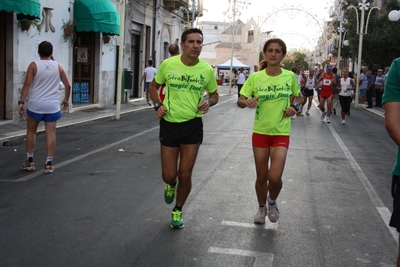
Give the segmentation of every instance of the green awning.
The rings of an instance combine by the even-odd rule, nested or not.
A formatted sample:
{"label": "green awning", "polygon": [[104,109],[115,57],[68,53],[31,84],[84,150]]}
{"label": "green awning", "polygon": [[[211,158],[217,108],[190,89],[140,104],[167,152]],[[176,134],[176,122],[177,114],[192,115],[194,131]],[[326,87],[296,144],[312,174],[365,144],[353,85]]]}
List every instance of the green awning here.
{"label": "green awning", "polygon": [[76,32],[100,32],[106,35],[119,35],[120,31],[120,16],[113,4],[108,0],[75,0],[74,9],[74,17],[76,24]]}
{"label": "green awning", "polygon": [[34,18],[40,19],[40,4],[39,0],[1,0],[0,3],[0,11],[13,12],[17,14],[22,16],[27,19],[36,19]]}

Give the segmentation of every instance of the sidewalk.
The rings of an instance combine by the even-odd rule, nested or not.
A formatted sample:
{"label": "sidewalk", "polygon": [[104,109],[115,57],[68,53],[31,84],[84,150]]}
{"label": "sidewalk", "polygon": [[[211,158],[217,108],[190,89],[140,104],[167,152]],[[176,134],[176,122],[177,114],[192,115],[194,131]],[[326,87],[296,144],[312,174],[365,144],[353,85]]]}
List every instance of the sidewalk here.
{"label": "sidewalk", "polygon": [[[100,108],[97,104],[87,105],[79,107],[75,104],[73,113],[64,113],[61,119],[57,123],[57,128],[65,127],[78,124],[109,117],[114,117],[116,113],[116,105],[112,105]],[[17,122],[11,121],[0,121],[0,144],[4,145],[13,140],[25,137],[26,131],[26,122],[22,120]],[[151,109],[154,107],[148,105],[144,98],[132,99],[127,103],[121,104],[120,114],[123,114],[140,110]],[[384,109],[376,107],[370,109],[359,107],[359,108],[368,111],[384,118]],[[225,85],[220,85],[218,88],[220,96],[225,95],[229,95],[229,86]],[[44,124],[40,122],[38,132],[44,132]],[[236,95],[237,91],[237,88],[231,88],[231,95]],[[354,109],[354,104],[352,104],[352,109]],[[337,109],[340,110],[340,105]]]}

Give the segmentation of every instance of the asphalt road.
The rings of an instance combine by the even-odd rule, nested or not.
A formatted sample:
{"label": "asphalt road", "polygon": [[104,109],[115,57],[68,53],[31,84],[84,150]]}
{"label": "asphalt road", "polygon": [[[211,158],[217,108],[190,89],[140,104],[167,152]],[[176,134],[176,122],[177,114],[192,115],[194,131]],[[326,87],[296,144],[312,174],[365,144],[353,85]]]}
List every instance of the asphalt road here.
{"label": "asphalt road", "polygon": [[236,106],[236,94],[223,96],[204,118],[205,135],[194,171],[192,192],[183,210],[185,226],[182,230],[169,229],[171,205],[165,204],[163,198],[164,184],[161,179],[158,133],[158,121],[153,110],[149,110],[122,115],[120,120],[106,119],[58,130],[54,173],[48,176],[42,173],[45,157],[44,134],[38,135],[35,153],[36,171],[32,173],[19,170],[25,156],[23,140],[15,141],[9,146],[0,147],[1,162],[0,185],[0,266],[260,266],[394,266],[397,253],[397,233],[387,226],[392,203],[390,192],[391,172],[397,148],[386,132],[383,119],[363,110],[353,110],[345,125],[341,125],[339,116],[333,116],[331,125],[320,121],[319,111],[313,106],[311,115],[292,120],[292,136],[283,179],[283,190],[278,200],[281,216],[277,224],[253,225],[253,219],[258,207],[254,190],[255,171],[251,146],[251,136],[254,110],[240,109]]}

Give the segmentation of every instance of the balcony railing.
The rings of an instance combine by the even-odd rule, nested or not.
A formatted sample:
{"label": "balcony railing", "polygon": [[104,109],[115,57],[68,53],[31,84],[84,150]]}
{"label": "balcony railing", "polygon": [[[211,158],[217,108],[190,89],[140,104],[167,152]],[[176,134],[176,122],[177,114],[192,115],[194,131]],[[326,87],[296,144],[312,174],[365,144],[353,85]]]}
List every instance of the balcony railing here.
{"label": "balcony railing", "polygon": [[187,0],[164,0],[164,7],[170,10],[171,11],[175,10],[179,10],[182,7],[188,7],[188,5]]}

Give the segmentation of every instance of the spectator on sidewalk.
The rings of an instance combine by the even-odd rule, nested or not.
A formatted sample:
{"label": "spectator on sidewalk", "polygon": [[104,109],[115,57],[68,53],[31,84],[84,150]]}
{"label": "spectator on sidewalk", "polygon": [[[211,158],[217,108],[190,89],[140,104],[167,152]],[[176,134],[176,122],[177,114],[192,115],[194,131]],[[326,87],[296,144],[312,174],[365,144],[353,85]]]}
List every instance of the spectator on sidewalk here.
{"label": "spectator on sidewalk", "polygon": [[146,95],[146,100],[149,106],[153,105],[152,104],[150,99],[149,88],[150,84],[152,81],[154,77],[157,72],[156,68],[153,67],[153,60],[149,59],[151,60],[148,60],[148,65],[145,69],[141,79],[140,86],[142,86],[144,80],[145,84],[144,89],[144,91]]}
{"label": "spectator on sidewalk", "polygon": [[382,99],[383,91],[385,83],[385,76],[383,73],[383,69],[378,69],[378,73],[376,78],[375,81],[375,107],[382,107]]}
{"label": "spectator on sidewalk", "polygon": [[[51,42],[43,41],[38,45],[38,52],[40,60],[32,62],[28,67],[20,98],[18,102],[19,109],[19,113],[22,117],[26,112],[27,116],[26,151],[26,160],[22,165],[22,169],[30,171],[35,170],[35,164],[33,160],[33,156],[36,139],[36,135],[40,121],[44,121],[45,125],[46,143],[46,149],[47,157],[45,162],[44,171],[47,175],[54,171],[53,160],[56,144],[56,123],[61,117],[59,89],[60,81],[65,85],[65,93],[64,98],[61,104],[64,109],[68,109],[71,86],[65,71],[63,67],[57,62],[52,60],[53,48]],[[25,106],[25,100],[30,99],[26,110]]]}
{"label": "spectator on sidewalk", "polygon": [[[393,209],[389,224],[392,227],[396,228],[397,232],[400,233],[400,111],[400,58],[396,58],[393,62],[387,75],[382,102],[383,102],[385,111],[385,126],[390,136],[398,147],[396,159],[392,172],[392,181],[391,192],[393,199]],[[400,267],[400,245],[398,248],[397,263],[396,267]],[[400,234],[399,236],[399,244],[400,242]]]}
{"label": "spectator on sidewalk", "polygon": [[361,74],[360,73],[359,82],[359,95],[355,97],[358,97],[360,102],[359,101],[359,106],[364,107],[366,107],[365,100],[368,87],[368,79],[367,75],[368,69],[367,67],[364,67]]}
{"label": "spectator on sidewalk", "polygon": [[[297,81],[296,77],[293,72],[283,69],[280,65],[287,52],[286,45],[281,39],[270,39],[264,44],[263,51],[264,57],[268,64],[265,70],[260,71],[250,76],[243,86],[237,104],[241,108],[256,108],[252,139],[253,152],[257,175],[255,185],[256,192],[258,203],[258,212],[254,218],[254,224],[264,224],[266,215],[273,224],[278,221],[280,214],[277,203],[277,199],[280,193],[282,186],[282,177],[289,145],[289,141],[291,132],[291,121],[290,117],[296,114],[302,101],[302,97]],[[295,96],[295,102],[291,104],[290,99],[291,95]],[[279,91],[272,89],[280,87]]]}
{"label": "spectator on sidewalk", "polygon": [[367,79],[368,83],[367,90],[367,104],[366,108],[372,108],[373,106],[373,97],[375,82],[375,77],[376,76],[372,75],[372,71],[369,70],[367,73]]}
{"label": "spectator on sidewalk", "polygon": [[[159,138],[161,146],[161,158],[162,178],[166,185],[164,192],[164,201],[169,204],[173,202],[176,194],[176,203],[171,213],[172,217],[170,227],[174,229],[180,229],[184,227],[182,215],[182,209],[190,193],[192,185],[192,173],[200,146],[203,140],[203,125],[202,116],[208,112],[210,107],[216,104],[219,98],[218,87],[212,67],[206,62],[199,58],[201,52],[203,40],[203,34],[201,30],[196,28],[189,28],[182,33],[181,40],[181,55],[168,58],[161,63],[158,71],[150,86],[150,92],[156,113],[160,120]],[[168,89],[165,96],[168,101],[161,102],[158,93],[158,88],[165,83]],[[203,99],[206,91],[209,99]]]}
{"label": "spectator on sidewalk", "polygon": [[237,75],[238,79],[237,77],[238,94],[238,97],[240,97],[240,91],[242,87],[246,80],[246,75],[244,71],[244,69],[245,68],[241,67],[240,66],[239,71]]}

